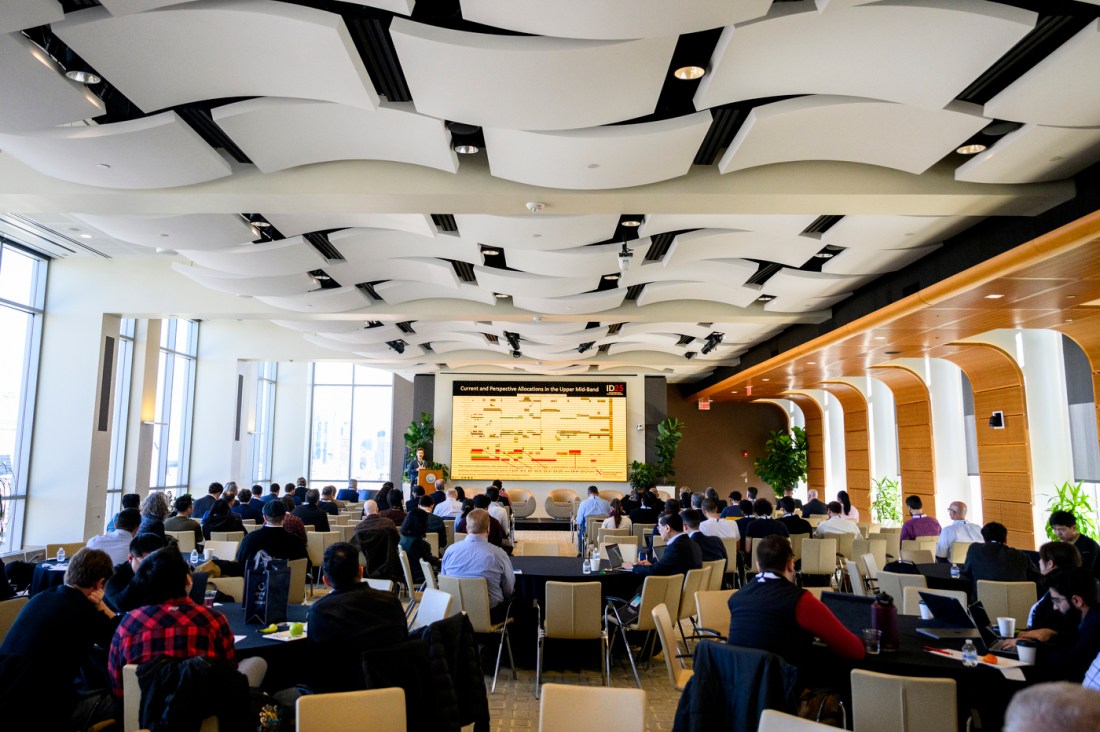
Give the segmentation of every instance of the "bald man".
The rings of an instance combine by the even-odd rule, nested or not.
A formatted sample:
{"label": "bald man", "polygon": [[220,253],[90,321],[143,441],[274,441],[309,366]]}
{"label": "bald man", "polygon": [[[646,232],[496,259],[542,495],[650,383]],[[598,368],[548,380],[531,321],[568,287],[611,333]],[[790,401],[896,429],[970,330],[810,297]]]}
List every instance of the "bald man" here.
{"label": "bald man", "polygon": [[985,543],[981,531],[981,527],[976,524],[966,521],[967,505],[961,501],[951,502],[948,508],[948,513],[953,522],[943,527],[936,545],[935,553],[938,562],[948,562],[951,555],[952,545],[956,542]]}

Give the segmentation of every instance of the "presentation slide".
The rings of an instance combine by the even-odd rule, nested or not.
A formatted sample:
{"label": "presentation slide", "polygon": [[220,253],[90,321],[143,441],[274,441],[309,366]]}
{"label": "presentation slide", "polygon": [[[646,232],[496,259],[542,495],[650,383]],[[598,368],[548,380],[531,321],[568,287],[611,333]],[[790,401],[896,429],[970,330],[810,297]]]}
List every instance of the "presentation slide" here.
{"label": "presentation slide", "polygon": [[625,481],[627,477],[626,384],[622,382],[510,382],[460,381],[452,385],[452,433],[450,473],[452,480],[495,480]]}

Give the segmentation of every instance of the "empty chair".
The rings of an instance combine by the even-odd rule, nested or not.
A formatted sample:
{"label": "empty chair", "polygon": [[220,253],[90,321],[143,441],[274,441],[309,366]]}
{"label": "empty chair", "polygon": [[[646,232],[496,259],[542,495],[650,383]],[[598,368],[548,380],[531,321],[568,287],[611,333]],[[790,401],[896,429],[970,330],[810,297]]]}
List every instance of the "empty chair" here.
{"label": "empty chair", "polygon": [[[141,728],[140,720],[142,695],[137,673],[138,664],[126,664],[123,668],[123,732],[138,732]],[[218,732],[219,728],[217,717],[212,716],[203,720],[198,732]]]}
{"label": "empty chair", "polygon": [[[559,555],[559,542],[548,542],[520,541],[516,547],[516,554],[519,556],[553,556],[555,557]],[[575,554],[575,547],[569,545],[572,552]]]}
{"label": "empty chair", "polygon": [[229,561],[235,559],[239,543],[234,541],[215,541],[211,540],[204,543],[204,551],[210,552],[211,556],[218,559]]}
{"label": "empty chair", "polygon": [[550,492],[545,501],[544,507],[548,515],[552,518],[563,520],[572,519],[581,500],[575,491],[568,489],[555,489]]}
{"label": "empty chair", "polygon": [[432,556],[439,557],[441,556],[439,542],[439,535],[434,531],[430,531],[424,537],[431,549]]}
{"label": "empty chair", "polygon": [[608,635],[601,610],[601,584],[597,582],[583,582],[579,583],[550,581],[545,584],[545,616],[536,601],[536,609],[540,617],[538,621],[535,696],[539,698],[544,644],[546,639],[601,640],[601,661],[606,685],[610,686],[610,660],[608,656]]}
{"label": "empty chair", "polygon": [[671,618],[669,614],[667,606],[661,603],[651,611],[661,645],[664,659],[670,682],[677,691],[682,690],[693,674],[692,670],[681,668],[677,668],[672,658],[679,655],[679,648],[676,640]]}
{"label": "empty chair", "polygon": [[289,604],[301,604],[305,602],[305,588],[308,566],[308,561],[306,557],[294,560],[289,560],[287,564],[291,572],[288,599]]}
{"label": "empty chair", "polygon": [[900,549],[903,557],[907,551],[928,551],[934,554],[937,541],[937,537],[923,537],[913,540],[905,540],[901,541]]}
{"label": "empty chair", "polygon": [[947,590],[926,588],[912,585],[902,587],[902,602],[898,610],[903,614],[917,616],[921,615],[919,606],[921,601],[920,593],[932,594],[957,599],[964,609],[968,606],[968,598],[966,592],[955,590]]}
{"label": "empty chair", "polygon": [[853,594],[860,596],[867,596],[867,591],[864,579],[860,572],[856,563],[849,559],[844,559],[844,565],[845,571],[848,576]]}
{"label": "empty chair", "polygon": [[965,563],[968,550],[973,542],[965,542],[957,541],[951,544],[950,554],[948,558],[950,562],[961,565]]}
{"label": "empty chair", "polygon": [[208,580],[207,587],[218,591],[230,596],[237,603],[243,602],[244,590],[244,577],[220,577]]}
{"label": "empty chair", "polygon": [[512,488],[507,491],[513,514],[515,519],[521,519],[528,518],[534,514],[537,508],[537,503],[532,493],[524,489],[520,489]]}
{"label": "empty chair", "polygon": [[187,554],[196,549],[196,543],[195,534],[191,531],[165,531],[166,538],[173,538],[176,540],[179,550],[183,554]]}
{"label": "empty chair", "polygon": [[919,678],[884,674],[856,669],[851,672],[854,732],[878,732],[882,730],[895,730],[899,732],[957,732],[958,726],[955,712],[957,708],[956,685],[953,679]]}
{"label": "empty chair", "polygon": [[729,599],[737,590],[713,590],[709,591],[700,591],[695,593],[696,617],[696,632],[700,635],[712,635],[724,641],[727,635],[730,623]]}
{"label": "empty chair", "polygon": [[445,529],[445,531],[447,546],[452,546],[455,542],[455,519],[444,519],[443,522]]}
{"label": "empty chair", "polygon": [[210,533],[210,540],[213,541],[238,542],[242,541],[246,533],[245,531],[232,531],[228,532],[212,531]]}
{"label": "empty chair", "polygon": [[[886,547],[885,549],[887,561],[891,559],[899,559],[901,556],[901,541],[899,532],[881,533],[877,536],[886,542]],[[885,566],[885,560],[880,567]]]}
{"label": "empty chair", "polygon": [[678,612],[675,619],[681,635],[684,639],[686,648],[688,636],[684,633],[683,620],[693,618],[695,611],[695,594],[700,591],[705,590],[709,585],[710,568],[705,566],[701,568],[689,570],[685,576],[678,607]]}
{"label": "empty chair", "polygon": [[311,562],[315,572],[315,581],[320,582],[320,571],[323,561],[324,553],[327,547],[343,540],[343,532],[335,531],[327,532],[307,532],[307,553],[309,561]]}
{"label": "empty chair", "polygon": [[430,563],[424,559],[419,559],[425,583],[424,583],[425,587],[431,589],[439,589],[436,575]]}
{"label": "empty chair", "polygon": [[251,524],[245,524],[244,526],[246,534],[251,533],[254,531],[258,530],[263,527],[263,525]]}
{"label": "empty chair", "polygon": [[1018,627],[1024,628],[1031,608],[1036,601],[1036,585],[1032,582],[1001,582],[985,580],[979,580],[976,584],[977,599],[981,601],[991,620],[1000,617],[1014,617]]}
{"label": "empty chair", "polygon": [[29,600],[27,596],[22,596],[0,601],[0,643],[1,645],[6,635],[12,626],[23,607]]}
{"label": "empty chair", "polygon": [[420,599],[420,593],[414,580],[409,560],[407,555],[403,550],[399,549],[398,558],[401,565],[403,577],[410,602],[410,606]]}
{"label": "empty chair", "polygon": [[860,531],[861,535],[863,539],[867,539],[869,537],[871,526],[870,522],[858,522],[857,525]]}
{"label": "empty chair", "polygon": [[641,688],[640,678],[629,642],[626,635],[626,631],[637,631],[648,632],[649,636],[643,640],[641,650],[644,654],[647,643],[652,646],[653,632],[657,629],[651,611],[658,605],[673,606],[678,608],[684,575],[676,574],[663,577],[650,575],[645,578],[642,588],[641,599],[636,619],[632,620],[624,619],[620,614],[620,606],[616,606],[614,602],[609,603],[611,612],[607,615],[608,622],[616,625],[627,649],[628,655],[638,688]]}
{"label": "empty chair", "polygon": [[371,578],[364,578],[363,580],[370,588],[380,591],[393,593],[395,588],[395,584],[392,580]]}
{"label": "empty chair", "polygon": [[927,587],[927,581],[923,575],[903,574],[879,571],[877,579],[879,591],[887,594],[894,598],[896,605],[904,596],[904,587],[913,586],[923,589]]}
{"label": "empty chair", "polygon": [[646,692],[639,689],[610,688],[557,684],[547,684],[543,687],[540,707],[539,732],[577,732],[579,721],[583,720],[583,728],[603,732],[645,732]]}
{"label": "empty chair", "polygon": [[836,553],[848,559],[854,558],[853,552],[853,548],[855,537],[853,534],[843,533],[845,534],[832,534],[828,537],[837,539],[837,549]]}
{"label": "empty chair", "polygon": [[703,567],[709,567],[711,571],[709,577],[708,585],[702,588],[703,591],[717,591],[722,589],[723,580],[727,565],[727,560],[717,559],[703,562]]}
{"label": "empty chair", "polygon": [[933,564],[935,560],[933,552],[926,549],[912,549],[908,550],[903,548],[901,551],[901,560],[908,561],[918,564]]}
{"label": "empty chair", "polygon": [[57,554],[58,549],[64,549],[66,557],[70,558],[87,544],[84,542],[63,542],[61,543],[47,543],[45,549],[45,559],[50,560],[55,559]]}
{"label": "empty chair", "polygon": [[[864,575],[873,579],[877,570],[886,564],[886,548],[887,544],[884,539],[874,537],[870,539],[857,539],[853,541],[852,550],[854,556],[848,558],[853,558]],[[874,560],[875,568],[873,572],[866,564],[863,557],[868,554],[872,555]]]}
{"label": "empty chair", "polygon": [[[633,543],[618,543],[613,540],[617,537],[610,537],[612,541],[608,543],[601,544],[599,550],[601,557],[606,559],[608,555],[606,547],[610,544],[615,544],[618,548],[623,558],[624,562],[635,562],[637,559],[638,545]],[[636,537],[618,537],[621,538],[628,538],[636,541]]]}
{"label": "empty chair", "polygon": [[407,729],[405,695],[404,690],[398,687],[300,696],[296,701],[297,729],[301,732],[327,732],[331,730],[350,729],[362,726],[365,719],[369,719],[372,732],[403,732]]}
{"label": "empty chair", "polygon": [[422,594],[410,629],[426,626],[450,616],[454,614],[456,605],[454,599],[449,593],[427,587]]}
{"label": "empty chair", "polygon": [[608,535],[598,542],[601,546],[608,544],[616,544],[621,547],[628,546],[638,547],[641,543],[638,537],[631,535]]}
{"label": "empty chair", "polygon": [[627,528],[600,528],[597,537],[597,543],[601,544],[606,543],[614,543],[606,538],[610,536],[632,536],[632,530]]}
{"label": "empty chair", "polygon": [[644,524],[636,523],[632,525],[631,531],[632,535],[639,537],[642,546],[647,546],[648,537],[651,536],[656,524]]}
{"label": "empty chair", "polygon": [[507,645],[510,666],[512,670],[513,679],[517,678],[508,631],[512,618],[509,611],[504,622],[493,624],[490,618],[490,609],[487,582],[485,578],[460,578],[441,575],[438,579],[441,590],[450,594],[456,599],[458,609],[467,614],[475,633],[498,635],[499,641],[497,656],[490,693],[494,692],[504,649]]}
{"label": "empty chair", "polygon": [[598,535],[601,530],[601,524],[608,517],[605,515],[589,515],[585,521],[585,543],[586,547],[591,547],[598,542]]}
{"label": "empty chair", "polygon": [[353,523],[345,525],[337,525],[336,530],[341,536],[341,540],[345,542],[352,542],[356,534],[356,524]]}
{"label": "empty chair", "polygon": [[796,534],[788,536],[794,553],[794,557],[796,561],[801,559],[802,544],[804,540],[811,538],[811,534]]}
{"label": "empty chair", "polygon": [[828,576],[833,574],[836,568],[836,555],[837,543],[834,538],[827,539],[807,539],[802,542],[801,572],[803,576]]}
{"label": "empty chair", "polygon": [[763,711],[757,732],[812,732],[816,730],[836,730],[832,726],[823,724],[775,710],[769,709]]}

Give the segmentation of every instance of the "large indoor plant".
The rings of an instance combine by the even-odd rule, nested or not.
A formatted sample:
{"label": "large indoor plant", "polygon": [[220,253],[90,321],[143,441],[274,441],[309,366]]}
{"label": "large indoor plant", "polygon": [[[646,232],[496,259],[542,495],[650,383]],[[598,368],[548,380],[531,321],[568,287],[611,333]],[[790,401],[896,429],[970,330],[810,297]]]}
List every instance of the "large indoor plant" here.
{"label": "large indoor plant", "polygon": [[[1074,484],[1068,481],[1055,486],[1056,494],[1049,499],[1047,506],[1047,515],[1058,510],[1071,512],[1076,520],[1076,529],[1078,533],[1097,539],[1097,529],[1095,519],[1096,514],[1090,497],[1083,487],[1082,481]],[[1048,538],[1053,541],[1057,538],[1054,534],[1048,522],[1045,527]]]}
{"label": "large indoor plant", "polygon": [[899,481],[884,476],[873,481],[872,502],[871,501],[872,520],[885,526],[898,525],[902,522],[901,494]]}
{"label": "large indoor plant", "polygon": [[798,482],[805,479],[807,474],[807,458],[808,446],[805,432],[801,427],[791,427],[790,432],[779,430],[769,432],[769,437],[765,444],[765,454],[754,461],[754,473],[771,486],[777,495],[782,495],[783,491],[794,488]]}

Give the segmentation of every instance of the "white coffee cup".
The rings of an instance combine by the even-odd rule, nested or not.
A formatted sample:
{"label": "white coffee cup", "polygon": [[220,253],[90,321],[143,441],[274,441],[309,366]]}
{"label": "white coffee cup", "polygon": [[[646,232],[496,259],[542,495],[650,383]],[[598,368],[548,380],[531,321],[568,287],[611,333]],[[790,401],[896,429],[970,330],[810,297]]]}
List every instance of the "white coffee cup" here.
{"label": "white coffee cup", "polygon": [[1013,617],[997,617],[999,633],[1003,638],[1013,638],[1015,634],[1016,619]]}
{"label": "white coffee cup", "polygon": [[1037,645],[1027,644],[1022,644],[1018,643],[1016,649],[1020,661],[1024,663],[1034,665],[1036,660],[1037,652]]}

